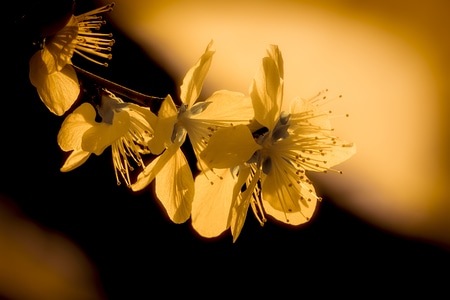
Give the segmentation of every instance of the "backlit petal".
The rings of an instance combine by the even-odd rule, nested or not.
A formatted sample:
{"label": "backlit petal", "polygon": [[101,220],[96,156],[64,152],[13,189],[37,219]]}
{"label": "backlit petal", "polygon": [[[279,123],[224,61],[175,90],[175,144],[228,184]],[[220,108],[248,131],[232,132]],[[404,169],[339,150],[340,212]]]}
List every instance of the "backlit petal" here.
{"label": "backlit petal", "polygon": [[349,143],[338,138],[335,139],[336,142],[336,146],[332,149],[332,151],[326,153],[323,157],[323,158],[326,162],[325,166],[332,167],[342,163],[347,160],[354,155],[355,155],[356,151],[356,145],[353,143]]}
{"label": "backlit petal", "polygon": [[[332,128],[330,119],[329,112],[322,111],[316,106],[311,103],[311,101],[299,98],[294,98],[296,99],[291,100],[290,107],[290,124],[299,130],[300,130],[299,134],[305,135],[306,134],[311,134],[315,135],[320,130],[331,130]],[[303,128],[298,128],[300,126]]]}
{"label": "backlit petal", "polygon": [[133,120],[133,121],[144,124],[148,124],[149,126],[148,130],[149,129],[153,131],[148,133],[154,134],[154,127],[157,121],[157,117],[148,107],[144,107],[131,103],[127,103],[127,110]]}
{"label": "backlit petal", "polygon": [[356,148],[355,144],[347,142],[338,138],[323,137],[319,136],[317,137],[319,141],[322,139],[324,140],[323,144],[318,143],[314,145],[315,149],[319,149],[322,151],[308,151],[308,147],[313,150],[314,147],[308,146],[303,147],[306,151],[301,152],[302,162],[300,163],[302,167],[306,170],[322,172],[326,171],[331,168],[346,161],[356,153]]}
{"label": "backlit petal", "polygon": [[[196,103],[187,115],[189,116],[182,119],[182,126],[186,129],[194,151],[200,164],[202,164],[200,154],[209,142],[209,137],[215,133],[220,127],[227,127],[240,124],[248,124],[254,115],[251,99],[241,93],[224,90],[216,92],[205,101]],[[197,112],[198,107],[203,110]],[[196,113],[192,112],[193,108]],[[204,169],[202,166],[200,169]]]}
{"label": "backlit petal", "polygon": [[211,168],[229,168],[240,165],[250,159],[254,152],[261,148],[255,141],[250,131],[246,125],[237,125],[237,126],[222,128],[212,135],[205,150],[200,155],[201,159]]}
{"label": "backlit petal", "polygon": [[130,127],[130,116],[128,112],[124,111],[114,113],[113,124],[103,123],[97,123],[85,132],[83,136],[82,145],[82,149],[90,152],[99,155],[109,146],[115,141],[126,134]]}
{"label": "backlit petal", "polygon": [[195,115],[191,115],[190,119],[200,119],[212,122],[216,121],[218,125],[220,124],[229,125],[248,124],[253,119],[254,115],[253,104],[252,106],[251,98],[239,92],[224,90],[220,90],[215,92],[208,98],[204,101],[209,103],[205,110],[200,113]]}
{"label": "backlit petal", "polygon": [[40,97],[43,102],[51,112],[59,116],[63,115],[73,104],[77,100],[80,90],[78,79],[75,71],[71,65],[66,65],[58,72],[49,73],[47,67],[42,59],[41,52],[37,51],[30,60],[30,70],[29,75],[31,83],[35,86]]}
{"label": "backlit petal", "polygon": [[172,143],[171,138],[174,130],[174,126],[177,121],[178,110],[170,95],[168,95],[162,103],[156,120],[153,124],[154,130],[154,137],[150,140],[148,145],[152,153],[159,154],[167,147]]}
{"label": "backlit petal", "polygon": [[233,196],[233,192],[237,178],[230,169],[218,169],[213,171],[208,171],[199,175],[195,178],[195,191],[194,200],[192,204],[192,226],[197,233],[204,237],[210,238],[220,236],[229,226],[228,222]]}
{"label": "backlit petal", "polygon": [[277,66],[280,78],[284,79],[284,64],[281,52],[278,47],[279,46],[271,44],[273,45],[269,45],[268,50],[267,48],[267,53],[270,58],[272,58],[276,65]]}
{"label": "backlit petal", "polygon": [[268,174],[264,174],[261,181],[262,189],[262,199],[265,212],[273,217],[277,220],[290,225],[298,225],[309,221],[315,212],[317,202],[319,198],[315,193],[314,187],[305,176],[302,180],[298,180],[299,177],[295,175],[295,171],[289,163],[281,158],[276,159],[272,158],[274,166]]}
{"label": "backlit petal", "polygon": [[51,69],[48,70],[53,71],[60,71],[67,64],[71,63],[71,59],[73,55],[76,44],[76,40],[78,33],[78,25],[75,17],[73,15],[67,25],[54,35],[51,39],[47,40],[45,46],[44,50],[45,50],[52,55],[52,62],[49,58],[46,62]]}
{"label": "backlit petal", "polygon": [[93,106],[88,103],[83,103],[78,107],[70,114],[66,117],[62,124],[58,134],[57,139],[58,144],[62,150],[67,152],[73,150],[81,150],[82,146],[82,142],[84,133],[96,125],[95,118],[96,112]]}
{"label": "backlit petal", "polygon": [[166,151],[157,157],[148,165],[144,169],[137,177],[136,182],[131,185],[131,189],[136,192],[136,191],[140,191],[147,187],[154,179],[164,165],[170,159],[173,154],[168,153],[168,151]]}
{"label": "backlit petal", "polygon": [[157,175],[155,182],[155,191],[159,200],[165,209],[170,219],[175,223],[184,223],[190,216],[192,203],[194,195],[194,181],[191,170],[184,154],[179,147],[173,156],[165,163]]}
{"label": "backlit petal", "polygon": [[169,162],[176,153],[182,144],[185,140],[185,135],[176,143],[171,144],[162,154],[158,156],[148,165],[144,169],[137,177],[137,179],[135,183],[130,186],[133,191],[139,191],[143,189],[149,185],[156,177],[164,166]]}
{"label": "backlit petal", "polygon": [[209,70],[211,63],[213,54],[215,53],[213,46],[213,40],[208,45],[204,53],[197,62],[186,74],[183,80],[183,82],[180,88],[180,98],[182,102],[190,108],[194,104],[201,92],[204,80]]}
{"label": "backlit petal", "polygon": [[[256,185],[259,180],[259,175],[249,177],[251,173],[251,167],[245,166],[240,166],[237,184],[235,186],[233,198],[232,207],[229,218],[229,222],[233,238],[233,242],[235,242],[239,236],[245,223],[246,218],[249,207],[252,200],[253,193]],[[241,193],[241,187],[250,179],[249,185],[245,191],[246,192]]]}
{"label": "backlit petal", "polygon": [[273,129],[280,114],[283,94],[283,82],[282,75],[279,68],[282,67],[281,53],[277,49],[269,51],[270,56],[263,58],[261,67],[253,80],[250,90],[250,94],[252,99],[255,112],[255,119],[261,124],[271,130]]}
{"label": "backlit petal", "polygon": [[86,151],[80,150],[73,150],[68,157],[61,168],[60,169],[61,172],[68,172],[82,165],[88,159],[91,154],[91,153]]}

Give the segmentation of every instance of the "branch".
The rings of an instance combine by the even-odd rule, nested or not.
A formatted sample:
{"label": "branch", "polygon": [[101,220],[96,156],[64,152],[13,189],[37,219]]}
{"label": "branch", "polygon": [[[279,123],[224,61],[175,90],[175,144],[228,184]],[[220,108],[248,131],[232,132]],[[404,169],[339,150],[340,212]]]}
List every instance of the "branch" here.
{"label": "branch", "polygon": [[143,105],[149,107],[157,100],[159,105],[165,98],[161,97],[151,96],[138,92],[96,75],[81,68],[74,65],[72,65],[77,73],[94,81],[103,87],[115,93],[127,98],[132,101],[136,102],[138,104]]}

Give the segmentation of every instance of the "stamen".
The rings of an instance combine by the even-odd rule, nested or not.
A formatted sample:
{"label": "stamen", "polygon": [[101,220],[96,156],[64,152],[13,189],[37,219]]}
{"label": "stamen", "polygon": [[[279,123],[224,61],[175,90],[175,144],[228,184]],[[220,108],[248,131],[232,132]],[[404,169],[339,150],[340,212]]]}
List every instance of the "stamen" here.
{"label": "stamen", "polygon": [[[246,183],[241,187],[245,190],[238,196],[244,199],[244,201],[250,201],[250,206],[256,218],[262,227],[264,224],[267,220],[264,213],[263,207],[261,202],[261,198],[260,189],[258,185],[260,179],[260,175],[261,171],[259,167],[252,166],[249,176]],[[251,200],[246,200],[250,198],[251,196]]]}
{"label": "stamen", "polygon": [[133,110],[126,105],[123,105],[123,100],[117,97],[109,91],[105,89],[104,90],[107,95],[106,98],[110,100],[107,102],[102,102],[100,109],[106,110],[108,114],[112,114],[111,121],[112,125],[114,116],[117,110],[124,110],[128,112],[130,116],[130,125],[127,132],[122,136],[112,143],[111,147],[112,151],[112,156],[115,172],[117,184],[120,185],[121,181],[119,177],[119,172],[122,180],[126,183],[127,187],[131,187],[131,183],[130,172],[134,172],[134,168],[131,162],[141,168],[146,168],[140,154],[149,154],[150,152],[147,146],[147,141],[152,135],[152,131],[150,125],[144,121],[145,117],[142,113]]}
{"label": "stamen", "polygon": [[78,52],[75,48],[74,52],[90,61],[103,66],[108,67],[108,63],[104,62],[103,63],[95,60],[86,55],[79,51]]}
{"label": "stamen", "polygon": [[115,4],[113,1],[112,3],[108,4],[90,11],[79,15],[76,17],[79,18],[81,20],[85,20],[85,19],[93,16],[94,15],[106,12],[108,12],[112,11]]}
{"label": "stamen", "polygon": [[[214,181],[208,176],[208,172],[205,172],[203,169],[202,172],[203,176],[204,176],[209,180],[211,185],[214,185]],[[223,180],[223,177],[218,175],[215,171],[214,169],[210,169],[209,171],[211,171],[215,177],[219,179],[219,180]]]}
{"label": "stamen", "polygon": [[80,15],[76,16],[78,24],[78,34],[77,41],[74,52],[94,63],[107,67],[109,63],[101,62],[94,58],[89,56],[90,55],[96,56],[108,60],[112,59],[111,47],[115,42],[111,33],[99,33],[91,31],[93,30],[99,30],[102,25],[106,24],[106,21],[102,20],[102,17],[95,14],[111,11],[115,3],[112,3]]}

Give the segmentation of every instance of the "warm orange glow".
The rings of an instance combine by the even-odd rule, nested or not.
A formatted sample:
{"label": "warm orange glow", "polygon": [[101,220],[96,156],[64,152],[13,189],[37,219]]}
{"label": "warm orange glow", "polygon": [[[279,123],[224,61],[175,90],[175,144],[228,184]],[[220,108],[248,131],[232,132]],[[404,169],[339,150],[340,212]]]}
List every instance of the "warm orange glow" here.
{"label": "warm orange glow", "polygon": [[152,56],[156,58],[178,82],[209,40],[213,39],[217,50],[212,67],[205,82],[205,94],[222,88],[247,92],[254,74],[268,44],[278,44],[282,50],[285,63],[285,98],[312,96],[326,87],[335,95],[343,94],[344,98],[329,105],[338,114],[350,113],[350,118],[336,118],[333,123],[337,134],[358,144],[358,152],[354,157],[340,166],[345,175],[318,176],[337,196],[334,200],[351,211],[386,229],[450,245],[450,205],[448,197],[444,192],[450,178],[448,174],[448,128],[444,126],[449,109],[446,99],[448,95],[448,54],[450,39],[444,30],[449,25],[444,12],[445,1],[429,1],[420,5],[405,1],[366,1],[355,6],[332,1],[322,5],[312,1],[257,1],[247,0],[214,2],[205,0],[151,1],[116,0],[116,9],[111,16],[116,26],[124,30]]}
{"label": "warm orange glow", "polygon": [[4,196],[0,195],[0,295],[9,299],[103,299],[100,289],[95,283],[97,278],[93,266],[84,253],[72,242],[68,238],[39,226],[17,213],[18,209]]}

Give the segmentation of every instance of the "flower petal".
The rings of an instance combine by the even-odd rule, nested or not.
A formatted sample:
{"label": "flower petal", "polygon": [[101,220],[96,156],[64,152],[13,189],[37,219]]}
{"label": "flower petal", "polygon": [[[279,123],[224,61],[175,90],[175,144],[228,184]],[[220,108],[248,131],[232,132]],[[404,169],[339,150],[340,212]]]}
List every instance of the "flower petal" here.
{"label": "flower petal", "polygon": [[298,98],[294,98],[290,104],[290,119],[289,123],[294,127],[291,128],[297,128],[302,135],[313,134],[311,135],[316,135],[319,130],[331,130],[332,128],[330,118],[328,112],[320,111],[317,106],[313,105],[309,100]]}
{"label": "flower petal", "polygon": [[332,167],[342,163],[347,160],[351,157],[356,153],[356,145],[353,143],[349,143],[338,138],[335,138],[336,145],[335,146],[331,151],[327,151],[322,158],[326,161],[325,165],[328,167]]}
{"label": "flower petal", "polygon": [[169,94],[162,103],[158,113],[157,119],[153,122],[154,133],[154,137],[149,141],[148,146],[153,154],[158,155],[167,147],[172,143],[171,139],[177,119],[178,111],[175,104],[172,99],[172,98]]}
{"label": "flower petal", "polygon": [[174,153],[169,153],[169,149],[154,159],[150,164],[146,166],[142,172],[138,174],[136,182],[131,185],[131,189],[136,192],[142,190],[148,186],[155,178],[162,168],[169,160]]}
{"label": "flower petal", "polygon": [[229,126],[229,125],[248,124],[253,119],[254,115],[253,104],[252,106],[251,98],[241,93],[227,90],[220,90],[215,92],[207,99],[204,102],[208,104],[205,110],[200,113],[191,115],[190,119],[200,119],[212,123],[216,122],[218,126],[221,124]]}
{"label": "flower petal", "polygon": [[[235,242],[239,236],[245,223],[246,218],[251,200],[254,192],[255,187],[259,180],[259,173],[256,175],[251,173],[251,167],[247,166],[239,166],[239,173],[237,182],[235,186],[233,198],[232,207],[229,218],[229,224],[233,238],[233,242]],[[241,192],[241,188],[247,181],[249,184],[244,192]]]}
{"label": "flower petal", "polygon": [[88,159],[91,154],[91,153],[86,151],[80,150],[73,150],[68,157],[63,165],[60,169],[61,172],[68,172],[82,165]]}
{"label": "flower petal", "polygon": [[151,134],[155,133],[154,132],[154,127],[157,121],[157,117],[148,107],[144,107],[131,103],[127,103],[127,107],[126,109],[130,115],[131,119],[133,119],[133,121],[138,122],[142,124],[147,124],[149,125],[149,129],[152,130]]}
{"label": "flower petal", "polygon": [[71,64],[71,59],[73,55],[75,47],[77,43],[76,40],[78,33],[78,26],[76,18],[72,16],[68,23],[58,32],[50,39],[46,41],[45,47],[51,55],[53,57],[45,62],[51,67],[50,72],[56,71],[60,71],[67,64]]}
{"label": "flower petal", "polygon": [[283,85],[282,72],[283,64],[280,52],[277,47],[272,47],[269,52],[269,56],[263,58],[261,67],[254,79],[250,88],[250,92],[255,112],[255,119],[261,124],[271,130],[273,129],[280,114],[281,110],[283,94]]}
{"label": "flower petal", "polygon": [[66,65],[58,72],[54,72],[50,73],[46,65],[42,59],[41,51],[37,51],[30,59],[30,70],[29,75],[31,83],[35,86],[40,97],[43,102],[51,112],[59,116],[63,115],[73,104],[77,100],[80,90],[78,79],[75,71],[71,65]]}
{"label": "flower petal", "polygon": [[195,177],[195,193],[192,205],[192,226],[194,230],[202,236],[209,238],[216,237],[223,233],[229,226],[228,222],[234,191],[237,179],[236,175],[229,169],[219,169],[212,171],[210,170]]}
{"label": "flower petal", "polygon": [[212,135],[205,150],[200,154],[200,158],[211,168],[229,168],[237,166],[249,160],[251,157],[260,147],[255,141],[248,127],[244,125],[238,125],[232,127],[222,128]]}
{"label": "flower petal", "polygon": [[345,141],[338,138],[335,138],[316,136],[319,141],[322,139],[329,142],[322,145],[318,143],[316,146],[317,149],[321,149],[321,151],[307,151],[301,152],[301,156],[305,159],[305,163],[301,163],[301,166],[306,170],[319,172],[323,172],[337,165],[342,163],[347,160],[351,157],[356,153],[356,147],[354,143],[349,143]]}
{"label": "flower petal", "polygon": [[204,53],[197,62],[186,74],[183,80],[183,82],[180,88],[180,99],[188,108],[192,107],[195,102],[200,94],[203,84],[205,78],[209,70],[211,63],[213,54],[215,53],[213,46],[213,40],[208,45]]}
{"label": "flower petal", "polygon": [[184,141],[185,141],[186,135],[185,133],[184,135],[178,139],[176,143],[172,143],[162,154],[157,157],[148,165],[144,169],[139,175],[138,173],[137,179],[135,183],[130,186],[133,191],[140,191],[146,187],[152,182],[162,169],[176,153]]}
{"label": "flower petal", "polygon": [[82,146],[82,142],[84,133],[90,129],[96,124],[95,120],[96,112],[94,108],[91,104],[87,103],[83,103],[70,114],[66,117],[62,124],[58,134],[57,139],[58,144],[63,151],[81,150]]}
{"label": "flower petal", "polygon": [[303,160],[302,167],[307,170],[318,171],[322,172],[332,167],[345,161],[351,157],[356,153],[356,146],[353,144],[334,136],[330,135],[332,131],[331,123],[327,113],[321,113],[311,108],[308,102],[304,101],[293,101],[295,109],[293,109],[289,123],[290,136],[285,140],[280,142],[280,144],[284,142],[293,144],[292,149],[296,151]]}
{"label": "flower petal", "polygon": [[89,129],[84,133],[82,141],[82,149],[90,152],[99,155],[109,146],[118,139],[123,136],[127,133],[130,127],[130,114],[126,111],[114,112],[113,122],[112,124],[104,123],[96,123]]}
{"label": "flower petal", "polygon": [[278,47],[277,45],[272,45],[274,44],[268,46],[267,52],[268,56],[274,61],[276,65],[281,79],[284,79],[284,64],[281,52]]}
{"label": "flower petal", "polygon": [[277,220],[290,225],[300,225],[310,220],[315,211],[317,202],[320,198],[315,194],[315,190],[313,186],[305,176],[299,182],[292,165],[281,157],[277,158],[272,157],[272,162],[273,166],[268,174],[263,175],[261,180],[262,192],[262,199],[265,212],[273,217]]}
{"label": "flower petal", "polygon": [[[227,127],[240,124],[249,124],[252,119],[254,114],[251,99],[247,96],[241,93],[224,90],[216,92],[205,101],[196,103],[187,114],[183,114],[181,120],[182,126],[186,129],[201,170],[204,170],[204,163],[201,161],[200,154],[204,149],[209,141],[209,136],[213,135],[216,130],[222,127]],[[195,113],[191,112],[200,107],[199,111]]]}
{"label": "flower petal", "polygon": [[175,223],[184,223],[190,216],[192,203],[194,196],[194,181],[191,170],[184,154],[179,147],[173,156],[163,166],[157,175],[155,182],[155,191],[158,198],[162,204],[171,220]]}

